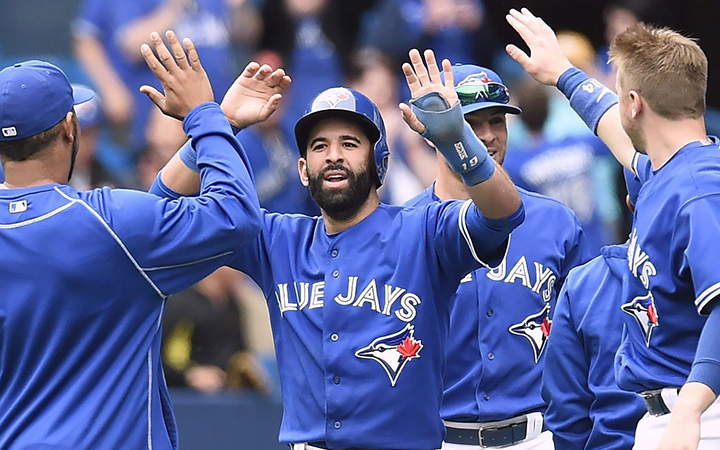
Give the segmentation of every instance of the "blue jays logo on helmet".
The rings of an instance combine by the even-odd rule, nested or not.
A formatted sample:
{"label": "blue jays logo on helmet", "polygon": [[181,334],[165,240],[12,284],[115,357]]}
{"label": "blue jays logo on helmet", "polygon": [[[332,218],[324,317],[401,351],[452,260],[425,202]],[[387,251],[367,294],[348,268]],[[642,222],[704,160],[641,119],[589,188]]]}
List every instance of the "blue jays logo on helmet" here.
{"label": "blue jays logo on helmet", "polygon": [[510,333],[526,338],[531,345],[535,359],[537,364],[546,346],[549,337],[552,321],[549,317],[550,308],[550,304],[546,303],[542,310],[539,312],[528,316],[520,323],[513,325],[509,328]]}
{"label": "blue jays logo on helmet", "polygon": [[459,87],[467,85],[479,85],[489,83],[493,81],[488,75],[485,71],[480,71],[482,72],[472,74],[467,76],[460,81],[456,83],[456,87]]}
{"label": "blue jays logo on helmet", "polygon": [[625,313],[629,314],[635,318],[644,336],[647,348],[650,346],[650,340],[654,329],[659,326],[659,318],[652,293],[648,292],[646,296],[640,296],[636,297],[631,301],[622,305],[621,308]]}
{"label": "blue jays logo on helmet", "polygon": [[331,117],[339,117],[354,121],[360,125],[366,132],[373,145],[372,145],[377,187],[381,186],[387,171],[389,156],[389,150],[387,142],[387,135],[382,117],[377,107],[369,98],[357,91],[343,87],[336,87],[325,90],[316,96],[310,104],[303,117],[299,119],[295,126],[295,134],[297,145],[301,155],[305,158],[307,143],[311,129],[322,120]]}
{"label": "blue jays logo on helmet", "polygon": [[356,351],[355,356],[359,358],[371,359],[379,363],[383,368],[387,374],[393,387],[394,387],[401,372],[410,360],[420,357],[419,353],[423,346],[421,340],[414,340],[414,325],[408,323],[405,328],[398,332],[388,335],[379,337],[374,340],[367,346]]}

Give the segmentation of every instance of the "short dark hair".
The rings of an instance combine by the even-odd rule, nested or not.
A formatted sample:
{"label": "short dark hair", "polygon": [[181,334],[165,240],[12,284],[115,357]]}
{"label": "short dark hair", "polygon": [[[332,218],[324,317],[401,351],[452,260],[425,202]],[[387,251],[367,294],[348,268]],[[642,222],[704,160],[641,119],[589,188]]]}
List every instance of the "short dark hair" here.
{"label": "short dark hair", "polygon": [[12,161],[25,161],[31,159],[50,145],[57,139],[60,133],[64,119],[50,128],[46,130],[29,137],[12,141],[0,141],[0,154],[4,159]]}

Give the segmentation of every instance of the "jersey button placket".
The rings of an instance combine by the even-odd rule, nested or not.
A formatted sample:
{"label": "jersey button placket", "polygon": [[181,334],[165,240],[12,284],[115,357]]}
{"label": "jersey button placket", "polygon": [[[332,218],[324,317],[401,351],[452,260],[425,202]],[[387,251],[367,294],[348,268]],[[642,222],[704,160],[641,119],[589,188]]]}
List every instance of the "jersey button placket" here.
{"label": "jersey button placket", "polygon": [[336,258],[338,256],[339,252],[337,249],[333,249],[331,252],[331,256],[334,258]]}

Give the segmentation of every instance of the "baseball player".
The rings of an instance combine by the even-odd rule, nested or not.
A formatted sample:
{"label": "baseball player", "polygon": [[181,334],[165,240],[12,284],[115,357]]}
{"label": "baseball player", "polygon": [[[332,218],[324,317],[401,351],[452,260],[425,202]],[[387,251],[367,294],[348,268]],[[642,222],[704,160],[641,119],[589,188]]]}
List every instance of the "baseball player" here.
{"label": "baseball player", "polygon": [[[553,31],[543,21],[525,9],[509,11],[508,20],[530,47],[531,57],[513,45],[508,47],[509,54],[540,82],[556,85],[569,98],[571,106],[604,141],[623,165],[634,172],[643,185],[639,193],[628,251],[629,280],[623,294],[623,315],[626,325],[615,366],[616,381],[621,388],[639,393],[645,400],[649,412],[638,424],[635,442],[636,449],[718,448],[720,444],[720,402],[716,400],[720,390],[720,347],[716,345],[720,333],[719,270],[711,259],[720,229],[720,154],[715,143],[707,137],[704,123],[707,59],[697,44],[673,31],[639,24],[618,35],[611,48],[611,58],[618,70],[617,95],[570,64],[559,49]],[[640,159],[634,148],[648,157]]]}
{"label": "baseball player", "polygon": [[[646,411],[644,401],[634,393],[621,390],[616,383],[613,370],[614,356],[620,344],[623,326],[622,295],[622,280],[627,277],[627,244],[602,247],[601,255],[586,264],[571,271],[561,290],[554,316],[552,329],[548,343],[545,369],[543,373],[543,397],[547,399],[546,423],[552,434],[556,450],[624,450],[632,447],[637,423]],[[640,185],[626,168],[627,203],[633,211]]]}
{"label": "baseball player", "polygon": [[[427,68],[418,50],[412,50],[404,72],[413,97],[411,106],[402,105],[403,116],[411,127],[433,141],[464,180],[471,201],[435,202],[419,209],[379,204],[376,190],[384,180],[389,152],[383,120],[374,104],[364,95],[346,88],[331,88],[319,94],[294,129],[301,157],[298,163],[300,177],[322,210],[321,217],[264,213],[262,235],[253,243],[237,251],[230,265],[249,274],[266,293],[280,372],[284,411],[279,440],[297,449],[328,449],[427,450],[440,448],[445,427],[439,415],[450,301],[462,278],[482,264],[497,265],[505,253],[509,232],[521,222],[525,214],[517,190],[464,121],[453,85],[450,63],[444,60],[445,84],[440,79],[440,71],[431,50],[425,53]],[[186,156],[177,156],[164,168],[153,190],[165,196],[192,188],[181,179],[192,172]]]}
{"label": "baseball player", "polygon": [[[25,61],[0,71],[0,157],[7,177],[0,190],[0,282],[4,294],[0,298],[0,449],[176,449],[177,432],[160,363],[161,319],[167,297],[192,285],[228,261],[234,249],[258,236],[261,215],[247,165],[238,155],[241,150],[221,109],[212,100],[212,90],[191,41],[186,40],[187,57],[174,32],[167,32],[177,60],[177,65],[156,32],[152,37],[163,64],[158,61],[147,44],[142,46],[142,54],[164,87],[166,95],[150,92],[164,113],[181,119],[195,146],[202,177],[199,197],[168,200],[142,192],[104,188],[81,193],[68,186],[80,132],[73,106],[91,99],[87,91],[72,88],[62,70],[43,61]],[[257,68],[249,67],[244,75],[262,77]]]}
{"label": "baseball player", "polygon": [[[542,195],[518,189],[526,211],[526,220],[513,233],[507,256],[500,267],[494,269],[482,268],[463,278],[453,303],[446,357],[445,387],[441,412],[447,429],[443,449],[464,450],[499,447],[523,449],[552,449],[552,437],[543,424],[544,403],[540,390],[545,351],[558,292],[570,269],[590,259],[581,227],[574,213],[560,202]],[[498,75],[490,69],[469,64],[452,66],[456,91],[461,103],[464,116],[476,136],[485,144],[496,163],[501,166],[506,156],[507,129],[506,114],[520,114],[520,108],[509,104],[509,92]],[[451,199],[467,199],[462,179],[454,173],[439,153],[437,181],[408,204],[418,206]]]}

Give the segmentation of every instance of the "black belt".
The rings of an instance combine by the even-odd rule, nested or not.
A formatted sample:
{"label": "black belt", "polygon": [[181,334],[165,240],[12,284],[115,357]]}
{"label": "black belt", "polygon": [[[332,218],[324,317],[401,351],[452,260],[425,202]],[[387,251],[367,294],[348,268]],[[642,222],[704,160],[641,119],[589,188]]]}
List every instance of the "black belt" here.
{"label": "black belt", "polygon": [[[646,408],[649,414],[655,416],[662,416],[671,413],[670,409],[665,402],[661,394],[664,389],[654,389],[656,390],[645,391],[639,394],[643,398],[645,402]],[[677,388],[678,394],[681,389]]]}
{"label": "black belt", "polygon": [[[487,447],[502,447],[512,445],[520,442],[526,439],[527,435],[527,416],[521,416],[515,421],[511,419],[501,422],[508,422],[507,425],[492,426],[494,425],[484,426],[479,429],[462,429],[446,426],[447,433],[444,441],[448,443],[466,445],[473,445]],[[546,431],[547,429],[543,421],[542,431]]]}

